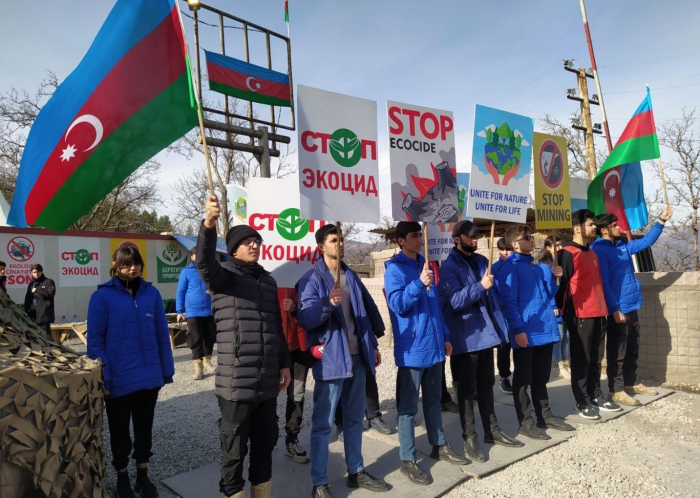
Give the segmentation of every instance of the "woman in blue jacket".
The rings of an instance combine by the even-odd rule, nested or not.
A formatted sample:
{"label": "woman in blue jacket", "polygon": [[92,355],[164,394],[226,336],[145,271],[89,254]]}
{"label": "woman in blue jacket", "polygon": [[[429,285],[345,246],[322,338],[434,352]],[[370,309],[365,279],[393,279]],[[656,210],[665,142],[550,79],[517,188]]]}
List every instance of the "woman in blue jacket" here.
{"label": "woman in blue jacket", "polygon": [[[152,284],[141,279],[144,263],[139,251],[127,245],[116,250],[113,256],[111,273],[112,279],[100,285],[91,298],[88,310],[88,340],[87,355],[92,359],[100,359],[103,365],[106,412],[109,426],[113,463],[118,473],[116,490],[119,498],[135,497],[134,491],[139,492],[143,498],[155,497],[159,493],[148,477],[147,470],[152,444],[152,429],[155,407],[159,390],[164,384],[173,382],[174,365],[167,324],[160,293]],[[137,464],[136,487],[132,490],[127,470],[128,460],[132,447],[129,424],[133,419],[133,457]]]}

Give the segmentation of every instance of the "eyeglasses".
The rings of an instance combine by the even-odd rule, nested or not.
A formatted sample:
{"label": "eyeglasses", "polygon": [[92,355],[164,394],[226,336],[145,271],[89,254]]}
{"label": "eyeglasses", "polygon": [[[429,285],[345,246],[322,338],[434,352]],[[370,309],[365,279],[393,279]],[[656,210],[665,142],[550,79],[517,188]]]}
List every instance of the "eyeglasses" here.
{"label": "eyeglasses", "polygon": [[244,240],[241,244],[242,245],[246,247],[251,247],[256,244],[259,248],[262,245],[263,241],[261,238],[257,238],[253,237],[254,238],[249,238]]}
{"label": "eyeglasses", "polygon": [[512,243],[522,241],[530,242],[534,241],[534,236],[530,235],[526,235],[522,237],[521,238],[514,241]]}

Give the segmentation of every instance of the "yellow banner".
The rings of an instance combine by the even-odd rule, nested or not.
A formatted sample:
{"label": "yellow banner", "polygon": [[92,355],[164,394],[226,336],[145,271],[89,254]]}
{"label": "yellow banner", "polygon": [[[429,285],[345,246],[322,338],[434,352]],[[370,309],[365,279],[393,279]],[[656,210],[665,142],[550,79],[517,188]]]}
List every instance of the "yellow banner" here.
{"label": "yellow banner", "polygon": [[567,143],[565,138],[538,133],[534,133],[533,142],[533,151],[535,184],[536,229],[547,229],[571,228],[571,203],[569,185],[569,172],[567,156]]}
{"label": "yellow banner", "polygon": [[[109,258],[110,256],[110,262],[112,261],[112,257],[114,253],[117,249],[123,245],[130,245],[138,249],[145,263],[147,259],[147,241],[144,239],[124,239],[120,238],[114,239],[110,239],[110,246],[111,248]],[[145,280],[147,277],[147,269],[144,265],[142,273],[142,276]]]}

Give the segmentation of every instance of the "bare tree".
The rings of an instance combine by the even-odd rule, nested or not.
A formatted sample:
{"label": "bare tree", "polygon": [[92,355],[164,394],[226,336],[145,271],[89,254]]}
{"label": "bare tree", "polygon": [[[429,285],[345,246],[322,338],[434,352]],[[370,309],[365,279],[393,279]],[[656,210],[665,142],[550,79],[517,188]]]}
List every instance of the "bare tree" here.
{"label": "bare tree", "polygon": [[[0,95],[0,190],[7,201],[11,202],[17,181],[18,172],[27,137],[30,129],[46,101],[51,97],[58,86],[58,80],[54,72],[49,72],[33,93],[15,88]],[[113,231],[136,231],[140,225],[139,218],[141,212],[158,204],[160,200],[157,192],[153,187],[160,165],[155,161],[148,161],[116,187],[87,214],[70,227],[74,229]]]}
{"label": "bare tree", "polygon": [[[349,243],[346,247],[344,261],[348,264],[362,264],[367,263],[370,253],[388,245],[385,237],[379,234],[369,232],[372,228],[387,229],[394,228],[396,224],[390,216],[383,215],[378,225],[362,225],[355,223],[346,223],[342,224],[343,236]],[[362,235],[366,230],[367,236],[363,238]]]}
{"label": "bare tree", "polygon": [[[203,148],[198,141],[199,129],[197,128],[171,146],[171,150],[187,158],[195,161],[195,165],[191,171],[185,174],[175,182],[176,193],[172,199],[176,209],[175,222],[177,229],[185,233],[192,233],[203,217],[204,205],[209,194],[209,184]],[[228,149],[209,146],[213,185],[221,204],[221,217],[223,233],[227,233],[233,222],[233,209],[228,203],[226,185],[235,184],[245,187],[250,178],[260,176],[259,162],[253,155]],[[297,168],[288,161],[292,151],[287,145],[281,148],[281,155],[273,166],[272,177],[283,178],[295,172]],[[249,137],[212,130],[207,130],[207,136],[248,144]],[[232,120],[231,124],[243,127],[247,127],[247,122],[240,120]],[[233,104],[231,112],[235,114],[239,101],[234,99],[228,101]],[[211,119],[220,120],[220,116],[211,116]]]}

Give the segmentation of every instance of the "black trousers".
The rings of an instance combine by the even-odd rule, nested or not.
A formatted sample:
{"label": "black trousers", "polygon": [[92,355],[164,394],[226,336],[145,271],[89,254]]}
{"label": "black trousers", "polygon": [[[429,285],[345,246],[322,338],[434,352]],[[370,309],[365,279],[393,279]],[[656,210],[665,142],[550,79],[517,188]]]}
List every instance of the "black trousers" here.
{"label": "black trousers", "polygon": [[617,324],[611,314],[608,318],[607,343],[606,347],[607,357],[607,373],[610,393],[623,391],[624,386],[633,386],[636,382],[636,374],[639,351],[639,322],[636,310],[626,314],[627,322]]}
{"label": "black trousers", "polygon": [[159,389],[142,390],[116,398],[106,398],[105,404],[110,434],[110,441],[114,467],[118,470],[127,468],[130,454],[132,449],[132,441],[130,431],[130,423],[133,423],[134,438],[133,443],[133,458],[137,463],[147,463],[152,455],[152,430],[154,415]]}
{"label": "black trousers", "polygon": [[512,372],[510,367],[511,365],[510,358],[512,347],[510,343],[504,342],[497,349],[497,366],[499,374],[501,378],[505,379],[511,376]]}
{"label": "black trousers", "polygon": [[276,397],[259,403],[251,402],[228,401],[220,398],[219,403],[221,414],[219,425],[221,452],[221,479],[219,484],[220,492],[227,496],[233,495],[243,490],[245,483],[243,476],[243,464],[248,451],[248,442],[250,441],[249,480],[254,486],[271,480],[272,468],[272,452],[275,446],[279,435],[279,431],[276,413]]}
{"label": "black trousers", "polygon": [[309,351],[302,351],[298,349],[291,352],[293,363],[291,375],[292,379],[287,390],[287,398],[285,419],[286,423],[285,430],[287,439],[296,438],[300,432],[303,416],[306,382],[310,366],[314,360]]}
{"label": "black trousers", "polygon": [[[514,364],[513,385],[513,395],[517,418],[521,426],[531,426],[533,422],[531,414],[533,405],[538,422],[552,416],[546,384],[549,380],[554,343],[545,345],[513,349]],[[532,400],[528,394],[528,386],[530,389]]]}
{"label": "black trousers", "polygon": [[602,362],[605,350],[605,338],[607,326],[607,317],[602,317],[579,319],[572,313],[566,313],[564,317],[570,336],[570,358],[572,390],[577,404],[589,404],[591,399],[602,396],[600,379],[601,375]]}
{"label": "black trousers", "polygon": [[489,436],[495,431],[499,429],[495,413],[493,387],[495,383],[493,349],[489,348],[475,352],[452,355],[451,366],[458,370],[458,403],[463,439],[476,434],[475,426],[474,395],[477,393],[478,405],[485,436]]}
{"label": "black trousers", "polygon": [[191,350],[192,360],[198,360],[212,355],[215,342],[216,342],[216,324],[212,315],[207,317],[195,317],[187,318],[188,332],[187,340],[188,346]]}
{"label": "black trousers", "polygon": [[[379,401],[378,388],[375,375],[372,375],[368,369],[367,373],[365,386],[366,394],[366,409],[365,411],[367,420],[370,421],[374,418],[381,416]],[[342,403],[338,403],[336,409],[334,422],[337,427],[343,427],[343,422]]]}

